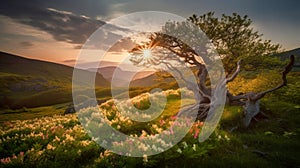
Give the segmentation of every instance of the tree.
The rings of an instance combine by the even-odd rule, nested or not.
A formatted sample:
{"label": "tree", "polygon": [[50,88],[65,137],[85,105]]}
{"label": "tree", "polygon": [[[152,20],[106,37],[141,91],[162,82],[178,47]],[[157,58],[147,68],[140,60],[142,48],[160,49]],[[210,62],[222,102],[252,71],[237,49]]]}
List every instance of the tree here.
{"label": "tree", "polygon": [[[165,65],[166,68],[176,71],[187,84],[189,89],[199,96],[196,99],[198,111],[197,119],[203,120],[207,117],[212,104],[218,101],[218,96],[212,95],[212,91],[218,92],[222,92],[222,88],[226,88],[227,83],[233,81],[239,73],[241,69],[241,58],[248,66],[243,67],[249,67],[249,65],[255,65],[258,63],[253,61],[257,59],[261,61],[261,58],[278,52],[279,44],[272,45],[270,40],[262,41],[261,36],[250,27],[252,21],[246,16],[242,17],[235,13],[231,16],[222,15],[221,19],[215,18],[211,12],[202,16],[198,17],[194,15],[184,22],[167,22],[160,32],[150,33],[149,41],[137,46],[131,51],[132,55],[131,61],[135,64],[144,66],[155,65]],[[276,87],[259,93],[255,93],[251,92],[238,95],[233,95],[226,89],[227,101],[231,104],[243,105],[244,109],[244,116],[243,123],[245,127],[248,127],[252,119],[260,112],[259,105],[259,100],[267,94],[284,86],[287,84],[286,75],[291,70],[294,63],[294,57],[292,56],[289,63],[286,67],[282,74],[282,78],[283,82]],[[208,76],[208,68],[213,68],[218,67],[216,55],[216,51],[218,52],[226,70],[226,78],[222,78],[213,86],[209,85],[211,80],[210,76]],[[197,79],[197,83],[195,84],[186,79],[183,73],[175,67],[181,63],[187,64],[197,71],[196,75]],[[199,32],[200,27],[206,34]],[[140,53],[147,51],[146,56]],[[215,50],[211,44],[212,42],[215,47]],[[150,51],[156,54],[149,54]],[[173,62],[177,62],[176,66]]]}
{"label": "tree", "polygon": [[251,25],[252,21],[246,15],[242,17],[238,14],[234,13],[230,16],[223,14],[220,19],[214,16],[214,12],[209,12],[209,13],[199,16],[194,15],[188,18],[188,20],[200,27],[212,41],[218,52],[222,58],[226,72],[229,74],[233,73],[236,64],[238,60],[243,59],[245,63],[249,69],[255,67],[262,62],[264,57],[273,55],[279,52],[280,46],[279,44],[272,44],[270,40],[262,40],[262,34],[260,34],[256,31],[254,31]]}

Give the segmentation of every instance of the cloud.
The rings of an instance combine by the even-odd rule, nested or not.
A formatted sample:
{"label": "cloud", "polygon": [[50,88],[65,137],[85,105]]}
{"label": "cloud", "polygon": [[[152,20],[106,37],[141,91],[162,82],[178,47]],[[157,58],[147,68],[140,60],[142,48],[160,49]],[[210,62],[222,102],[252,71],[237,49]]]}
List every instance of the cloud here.
{"label": "cloud", "polygon": [[76,61],[76,59],[67,59],[69,60],[64,60],[61,62],[66,63],[75,63]]}
{"label": "cloud", "polygon": [[84,46],[81,45],[77,45],[73,48],[76,49],[80,49]]}
{"label": "cloud", "polygon": [[[78,15],[73,12],[68,11],[64,10],[59,10],[48,6],[42,1],[38,0],[26,1],[21,1],[11,0],[9,1],[4,1],[0,8],[0,14],[4,15],[13,19],[17,22],[23,24],[28,25],[48,33],[57,41],[66,42],[71,44],[75,44],[74,49],[81,49],[83,45],[91,35],[93,33],[101,26],[107,23],[101,20],[93,19],[90,17],[82,14]],[[123,37],[117,32],[123,32],[120,34],[124,34],[128,30],[112,25],[108,25],[106,30],[103,32],[99,31],[97,35],[98,36],[93,43],[95,49],[101,49],[107,47],[107,43],[114,41],[119,41],[116,40]],[[122,43],[126,47],[132,43],[129,39],[125,39],[118,42],[111,50],[116,52],[118,51],[122,51]],[[22,44],[25,48],[26,43]],[[104,38],[106,40],[100,40]],[[26,45],[29,47],[29,44]]]}
{"label": "cloud", "polygon": [[71,12],[61,10],[59,10],[52,8],[45,8],[49,11],[50,11],[62,14],[67,15],[75,15]]}
{"label": "cloud", "polygon": [[29,41],[23,41],[19,43],[21,47],[28,48],[29,48],[35,45],[31,42]]}
{"label": "cloud", "polygon": [[55,10],[51,8],[48,8],[45,12],[46,17],[40,18],[33,18],[29,21],[25,20],[21,20],[21,22],[38,28],[51,34],[55,40],[59,41],[63,41],[74,44],[83,44],[94,31],[98,29],[101,25],[106,24],[102,21],[96,20],[92,20],[86,17],[84,17],[78,16],[70,12],[65,11],[61,11]]}
{"label": "cloud", "polygon": [[91,34],[98,28],[106,22],[98,20],[93,20],[86,16],[82,15],[77,15],[71,12],[56,9],[52,8],[46,8],[44,4],[40,1],[36,0],[28,1],[21,1],[11,0],[9,1],[4,1],[1,5],[0,10],[0,14],[10,17],[20,23],[32,26],[48,33],[52,35],[54,39],[58,41],[62,41],[74,44],[80,44],[84,43]]}
{"label": "cloud", "polygon": [[133,40],[129,38],[124,38],[120,40],[116,43],[110,48],[110,51],[117,52],[123,52],[125,50],[131,50],[133,47],[137,45],[134,41],[133,43]]}

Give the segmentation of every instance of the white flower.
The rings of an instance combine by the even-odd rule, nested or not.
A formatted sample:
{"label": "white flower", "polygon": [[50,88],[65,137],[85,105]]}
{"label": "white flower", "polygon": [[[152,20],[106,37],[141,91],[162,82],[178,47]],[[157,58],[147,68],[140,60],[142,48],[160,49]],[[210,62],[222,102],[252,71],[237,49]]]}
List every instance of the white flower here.
{"label": "white flower", "polygon": [[186,141],[182,142],[183,146],[184,149],[188,147],[187,143],[185,142]]}
{"label": "white flower", "polygon": [[228,141],[231,139],[226,135],[225,134],[225,139]]}
{"label": "white flower", "polygon": [[153,143],[152,148],[153,150],[157,151],[158,149],[157,148]]}
{"label": "white flower", "polygon": [[158,152],[164,152],[164,149],[163,149],[159,147],[157,148]]}
{"label": "white flower", "polygon": [[[94,138],[96,137],[92,137],[92,141],[93,141],[97,142],[99,139],[99,137]],[[107,143],[105,140],[104,141]]]}
{"label": "white flower", "polygon": [[142,151],[147,151],[148,150],[147,146],[143,143],[141,143],[138,147],[138,148],[144,150]]}
{"label": "white flower", "polygon": [[107,141],[105,140],[103,140],[101,144],[101,146],[106,146],[107,145]]}
{"label": "white flower", "polygon": [[193,149],[195,152],[196,150],[196,144],[193,144],[192,150]]}
{"label": "white flower", "polygon": [[181,154],[182,152],[183,151],[179,148],[178,147],[177,152]]}

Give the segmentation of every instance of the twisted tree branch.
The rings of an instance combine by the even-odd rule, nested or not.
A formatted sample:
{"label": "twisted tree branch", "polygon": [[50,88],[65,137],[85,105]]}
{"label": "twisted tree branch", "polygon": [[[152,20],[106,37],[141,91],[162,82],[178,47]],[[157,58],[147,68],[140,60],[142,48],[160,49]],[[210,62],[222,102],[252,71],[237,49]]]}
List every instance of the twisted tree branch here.
{"label": "twisted tree branch", "polygon": [[282,83],[280,84],[274,88],[261,92],[255,95],[256,96],[251,99],[255,101],[260,99],[264,97],[266,94],[281,88],[282,87],[287,85],[287,81],[286,76],[292,69],[295,61],[295,59],[294,55],[291,55],[290,57],[290,61],[286,66],[283,72],[282,73]]}

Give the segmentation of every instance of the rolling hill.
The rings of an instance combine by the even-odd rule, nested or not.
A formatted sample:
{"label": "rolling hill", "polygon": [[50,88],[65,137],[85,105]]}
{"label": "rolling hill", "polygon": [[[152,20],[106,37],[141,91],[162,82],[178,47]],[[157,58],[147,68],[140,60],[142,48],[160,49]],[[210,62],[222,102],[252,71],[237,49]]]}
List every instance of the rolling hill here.
{"label": "rolling hill", "polygon": [[279,58],[279,59],[283,61],[284,60],[288,60],[291,55],[294,55],[295,57],[295,62],[294,66],[293,71],[298,71],[299,73],[300,69],[300,48],[298,48],[291,50],[282,52],[276,55],[275,56]]}
{"label": "rolling hill", "polygon": [[[135,71],[123,70],[122,68],[115,66],[108,66],[104,67],[101,67],[97,69],[89,69],[89,71],[93,71],[94,72],[96,71],[103,76],[106,80],[111,81],[114,75],[114,81],[111,83],[115,86],[121,87],[126,85],[129,81],[142,80],[145,79],[155,73],[154,71],[141,71],[137,72]],[[139,86],[144,86],[145,85],[141,85]],[[136,85],[138,86],[140,85]],[[131,79],[132,77],[132,80]]]}
{"label": "rolling hill", "polygon": [[[37,107],[69,102],[72,102],[72,95],[71,91],[72,85],[72,81],[73,67],[71,67],[55,63],[31,59],[26,58],[3,52],[0,52],[0,108],[10,108],[15,109],[25,107]],[[177,86],[173,78],[161,78],[159,72],[147,71],[138,72],[138,73],[131,71],[118,68],[113,64],[112,66],[107,66],[97,69],[79,70],[83,73],[87,75],[96,70],[99,72],[96,78],[96,86],[100,88],[107,88],[102,91],[98,89],[97,96],[101,98],[109,96],[110,81],[114,72],[115,71],[120,74],[115,82],[119,86],[123,87],[125,82],[132,74],[136,73],[133,79],[130,83],[130,87],[136,87],[137,90],[141,90],[144,87],[162,86],[164,88],[176,88]],[[283,52],[275,55],[283,60],[287,58],[293,53],[296,57],[296,67],[300,67],[300,48]]]}
{"label": "rolling hill", "polygon": [[276,55],[282,59],[290,58],[288,57],[291,55],[295,55],[298,60],[300,60],[300,48],[297,48],[292,50],[281,52],[283,53],[278,53],[280,54]]}
{"label": "rolling hill", "polygon": [[[0,106],[3,107],[5,106],[10,108],[33,107],[63,103],[72,101],[71,93],[72,83],[73,67],[63,65],[49,62],[31,59],[26,58],[10,54],[4,52],[0,52],[0,93],[1,91],[0,99],[1,101]],[[98,87],[105,87],[110,85],[109,83],[102,75],[98,74],[96,77],[95,84]],[[83,73],[90,74],[91,72],[83,70],[79,71]]]}

